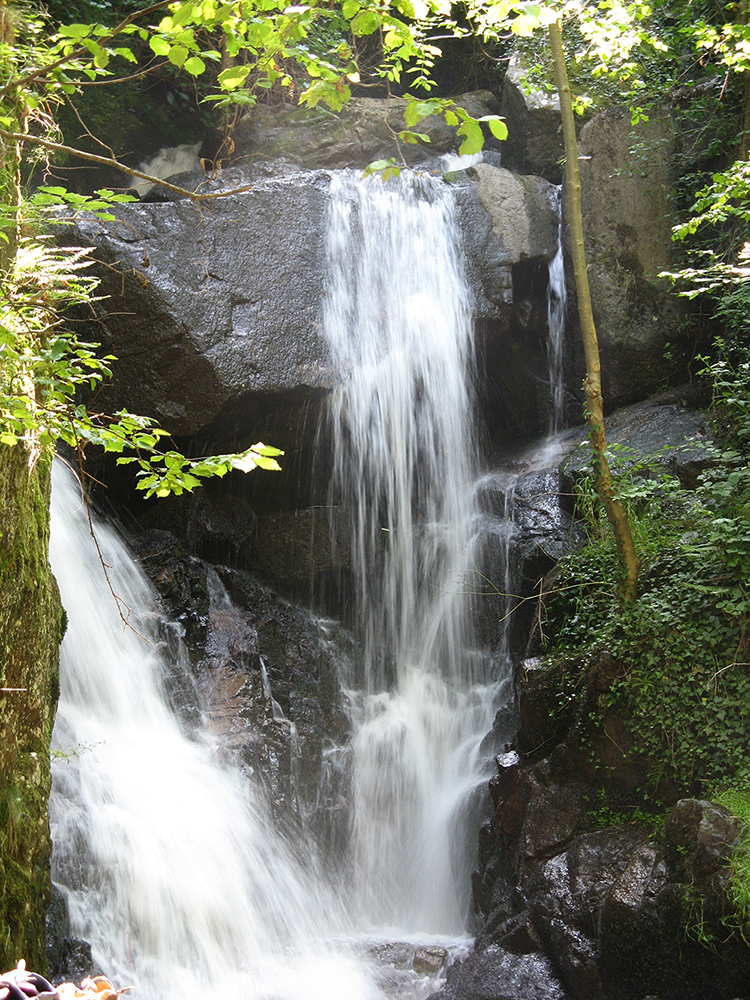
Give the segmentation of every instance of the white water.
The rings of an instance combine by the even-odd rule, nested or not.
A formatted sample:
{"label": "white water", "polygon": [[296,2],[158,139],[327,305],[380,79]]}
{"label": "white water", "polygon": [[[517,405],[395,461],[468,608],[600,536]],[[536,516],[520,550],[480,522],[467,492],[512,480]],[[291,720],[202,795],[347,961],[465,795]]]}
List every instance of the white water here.
{"label": "white water", "polygon": [[[51,821],[54,845],[53,878],[67,887],[73,933],[91,942],[94,959],[119,986],[136,985],[138,997],[168,1000],[237,996],[281,1000],[372,1000],[380,995],[366,965],[335,949],[333,942],[350,928],[342,910],[319,879],[309,857],[303,863],[272,827],[261,795],[237,773],[222,765],[210,743],[198,734],[188,738],[163,700],[160,677],[164,669],[160,649],[122,625],[93,545],[77,485],[70,473],[57,462],[54,475],[51,560],[70,622],[61,650],[61,695],[53,743],[69,757],[55,761]],[[116,591],[137,613],[133,622],[145,634],[152,633],[153,598],[140,570],[112,530],[100,523],[95,530]]]}
{"label": "white water", "polygon": [[493,722],[494,696],[473,650],[467,582],[473,559],[475,455],[472,371],[473,344],[468,292],[457,248],[451,189],[438,180],[404,173],[398,182],[362,181],[344,173],[333,176],[328,229],[329,286],[323,327],[334,359],[348,377],[330,401],[335,452],[331,503],[344,502],[353,513],[352,563],[355,568],[355,599],[365,650],[365,673],[350,693],[354,765],[351,894],[361,927],[460,934],[466,924],[472,839],[463,822],[468,796],[482,782],[479,744]]}
{"label": "white water", "polygon": [[[352,730],[354,814],[348,890],[343,901],[324,882],[314,857],[301,858],[272,826],[262,793],[229,767],[205,735],[185,733],[162,697],[163,651],[123,627],[92,544],[77,488],[61,468],[55,471],[51,557],[71,623],[61,652],[61,696],[54,742],[71,756],[56,762],[52,806],[54,879],[67,887],[74,935],[90,940],[96,962],[120,985],[135,985],[146,1000],[194,1000],[235,993],[252,1000],[374,1000],[382,995],[371,966],[347,948],[354,934],[427,941],[464,932],[476,831],[464,821],[471,797],[485,781],[478,745],[492,724],[497,690],[473,644],[467,583],[474,562],[475,512],[471,317],[455,237],[450,189],[438,181],[405,177],[399,185],[363,184],[343,175],[332,178],[326,335],[349,378],[334,402],[337,490],[356,511],[353,540],[360,625],[366,648],[365,678],[348,678]],[[96,529],[115,589],[134,610],[137,628],[156,640],[154,602],[143,576],[113,532],[102,524]],[[410,997],[431,992],[433,983],[409,984]]]}
{"label": "white water", "polygon": [[[142,162],[137,169],[161,180],[165,180],[178,174],[186,172],[199,172],[202,168],[199,153],[202,143],[185,144],[174,147],[163,147],[150,159]],[[150,192],[155,186],[152,182],[141,180],[132,186],[141,198]]]}
{"label": "white water", "polygon": [[549,433],[552,437],[562,429],[564,422],[564,370],[563,366],[564,338],[567,316],[567,292],[565,279],[562,232],[561,192],[558,188],[557,198],[558,212],[558,251],[549,266],[548,303],[548,350],[550,387],[552,410],[549,429]]}

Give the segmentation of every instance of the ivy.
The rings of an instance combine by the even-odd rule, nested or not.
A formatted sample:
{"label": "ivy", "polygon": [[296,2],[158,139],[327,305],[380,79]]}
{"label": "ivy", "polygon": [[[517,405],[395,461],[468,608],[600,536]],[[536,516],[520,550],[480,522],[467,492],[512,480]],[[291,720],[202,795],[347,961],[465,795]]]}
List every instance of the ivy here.
{"label": "ivy", "polygon": [[[746,456],[727,439],[723,445],[705,447],[706,470],[696,491],[684,489],[675,477],[659,473],[646,462],[632,464],[617,486],[630,514],[644,564],[638,601],[624,608],[616,600],[616,553],[600,523],[600,512],[592,502],[586,477],[579,486],[578,512],[587,517],[589,544],[560,563],[554,590],[547,602],[543,631],[554,657],[574,657],[585,664],[596,651],[606,650],[620,663],[620,676],[610,690],[609,699],[638,732],[638,751],[652,761],[651,780],[655,787],[665,780],[676,783],[686,792],[705,791],[728,780],[750,780],[750,758],[746,735],[750,728],[750,637],[747,628],[750,594],[750,472]],[[714,372],[719,416],[739,441],[750,433],[750,386],[723,366]]]}

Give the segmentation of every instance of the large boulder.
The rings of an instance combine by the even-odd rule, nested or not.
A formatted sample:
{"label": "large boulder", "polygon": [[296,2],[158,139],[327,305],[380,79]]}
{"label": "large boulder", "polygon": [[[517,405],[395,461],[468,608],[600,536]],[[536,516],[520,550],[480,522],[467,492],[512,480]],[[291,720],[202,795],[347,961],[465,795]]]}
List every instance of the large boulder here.
{"label": "large boulder", "polygon": [[[662,842],[650,842],[644,829],[633,823],[601,830],[584,830],[590,815],[582,807],[582,788],[550,782],[555,770],[544,763],[529,766],[507,754],[499,759],[499,772],[491,787],[495,812],[482,831],[475,891],[483,921],[477,941],[478,962],[493,962],[496,954],[534,955],[549,962],[570,995],[578,1000],[638,1000],[657,995],[664,1000],[726,1000],[743,995],[750,970],[750,950],[740,936],[725,933],[725,921],[730,913],[727,861],[738,847],[742,824],[716,804],[684,799],[673,808]],[[449,998],[475,996],[470,988],[448,991]]]}
{"label": "large boulder", "polygon": [[498,260],[506,266],[530,259],[552,260],[559,247],[556,188],[541,177],[518,175],[487,163],[480,163],[469,169],[468,174],[491,221],[493,233],[499,241]]}
{"label": "large boulder", "polygon": [[504,80],[502,110],[508,129],[508,136],[502,151],[503,164],[509,168],[523,173],[538,174],[555,184],[561,184],[564,153],[559,98],[556,92],[546,90],[536,82],[519,54],[515,54],[511,59]]}
{"label": "large boulder", "polygon": [[118,357],[115,380],[105,389],[104,404],[113,409],[124,407],[156,417],[174,434],[188,436],[209,428],[228,406],[258,408],[258,397],[279,397],[329,388],[338,380],[318,332],[325,268],[324,223],[328,176],[310,173],[292,185],[284,180],[259,182],[249,191],[200,206],[184,199],[177,202],[123,206],[117,221],[103,226],[94,221],[79,221],[74,238],[94,246],[102,263],[102,291],[109,297],[95,304],[105,347]]}
{"label": "large boulder", "polygon": [[686,348],[684,326],[686,303],[671,291],[669,281],[659,275],[671,268],[674,258],[670,227],[674,212],[670,159],[676,144],[675,129],[666,113],[655,111],[648,122],[633,126],[628,109],[614,109],[600,113],[583,127],[579,143],[583,225],[592,302],[601,351],[604,398],[611,405],[621,405],[654,392],[680,370],[682,352]]}
{"label": "large boulder", "polygon": [[[376,160],[395,158],[410,166],[426,163],[443,154],[456,150],[461,141],[456,128],[449,126],[441,116],[431,115],[421,121],[415,131],[428,137],[430,141],[419,140],[415,143],[396,143],[395,136],[406,128],[404,115],[407,103],[403,98],[352,98],[338,113],[319,105],[313,109],[296,105],[258,106],[232,132],[232,163],[282,158],[305,168],[363,167]],[[501,112],[498,100],[487,90],[457,96],[455,103],[477,118]],[[497,147],[497,142],[487,133],[487,148]]]}
{"label": "large boulder", "polygon": [[[277,408],[285,416],[297,406],[319,400],[340,381],[321,332],[326,281],[326,215],[330,174],[326,171],[291,171],[281,167],[277,176],[249,168],[234,168],[204,187],[205,192],[246,189],[200,205],[187,200],[119,206],[116,221],[105,225],[91,219],[78,221],[72,239],[95,247],[101,268],[103,299],[94,304],[97,320],[91,334],[119,359],[112,384],[106,387],[100,402],[109,409],[125,408],[155,416],[177,437],[212,435],[214,442],[256,425],[260,417]],[[510,323],[514,265],[545,266],[557,247],[555,211],[546,182],[536,178],[516,179],[505,171],[481,164],[472,180],[463,175],[455,181],[458,220],[475,315],[486,321],[497,336]],[[543,349],[537,349],[538,364],[544,365]]]}
{"label": "large boulder", "polygon": [[[611,454],[610,466],[615,476],[647,478],[667,473],[678,478],[684,487],[695,488],[701,473],[708,463],[707,445],[712,441],[710,417],[706,410],[694,407],[704,400],[699,384],[666,391],[649,399],[617,410],[606,421],[607,444]],[[573,494],[575,483],[585,472],[591,470],[592,456],[587,426],[570,431],[567,437],[570,445],[577,445],[561,465],[562,492],[569,497]]]}
{"label": "large boulder", "polygon": [[437,994],[433,994],[430,1000],[530,1000],[569,1000],[569,995],[563,987],[551,962],[541,954],[515,954],[497,946],[491,946],[485,950],[473,954],[450,969],[448,984]]}

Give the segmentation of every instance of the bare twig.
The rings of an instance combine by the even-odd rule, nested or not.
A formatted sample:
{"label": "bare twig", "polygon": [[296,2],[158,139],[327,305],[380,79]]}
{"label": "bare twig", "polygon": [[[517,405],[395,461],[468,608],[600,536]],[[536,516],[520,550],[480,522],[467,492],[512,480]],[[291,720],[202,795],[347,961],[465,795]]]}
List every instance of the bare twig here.
{"label": "bare twig", "polygon": [[72,110],[79,123],[84,130],[86,135],[105,150],[106,150],[110,158],[114,160],[116,156],[112,148],[93,134],[83,120],[74,103],[68,98],[67,103]]}
{"label": "bare twig", "polygon": [[200,193],[196,191],[191,191],[172,184],[165,180],[126,166],[115,159],[85,152],[76,148],[24,133],[18,133],[0,129],[0,136],[15,142],[24,143],[28,142],[59,152],[63,152],[88,161],[111,167],[195,201],[207,201],[247,192],[253,190],[253,185],[247,185],[226,191],[207,193]]}
{"label": "bare twig", "polygon": [[171,65],[166,59],[161,62],[151,62],[143,69],[136,73],[120,77],[113,77],[99,80],[77,81],[77,87],[86,87],[103,86],[121,83],[140,79],[167,66]]}
{"label": "bare twig", "polygon": [[[79,483],[83,503],[85,504],[90,534],[95,546],[108,588],[115,601],[120,619],[125,627],[129,629],[145,641],[150,644],[150,640],[137,629],[129,620],[132,609],[116,592],[110,578],[109,572],[110,568],[104,559],[94,527],[89,496],[85,484],[85,479],[88,475],[83,468],[83,449],[80,443],[76,438],[76,459],[78,467],[78,472],[74,472]],[[122,613],[124,608],[127,614]],[[71,468],[70,463],[66,463]]]}

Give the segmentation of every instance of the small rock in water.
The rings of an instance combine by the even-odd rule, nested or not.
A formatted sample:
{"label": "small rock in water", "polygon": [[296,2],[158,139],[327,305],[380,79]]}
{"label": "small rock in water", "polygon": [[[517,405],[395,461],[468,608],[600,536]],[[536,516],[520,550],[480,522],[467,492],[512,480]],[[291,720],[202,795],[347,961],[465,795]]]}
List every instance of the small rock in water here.
{"label": "small rock in water", "polygon": [[440,946],[424,946],[418,947],[415,951],[413,962],[413,968],[416,973],[432,976],[436,975],[443,969],[448,959],[448,953],[446,949]]}

